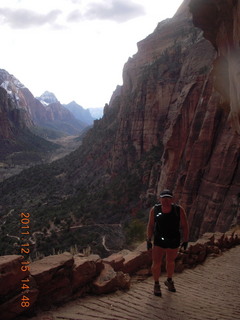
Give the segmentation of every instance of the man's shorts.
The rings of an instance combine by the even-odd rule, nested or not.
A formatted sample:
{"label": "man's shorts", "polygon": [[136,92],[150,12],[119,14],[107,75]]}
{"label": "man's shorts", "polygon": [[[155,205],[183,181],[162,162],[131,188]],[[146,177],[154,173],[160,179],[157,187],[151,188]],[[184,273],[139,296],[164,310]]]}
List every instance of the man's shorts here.
{"label": "man's shorts", "polygon": [[179,247],[180,245],[180,239],[178,238],[168,238],[158,237],[154,237],[154,246],[158,246],[162,248],[166,248],[175,249]]}

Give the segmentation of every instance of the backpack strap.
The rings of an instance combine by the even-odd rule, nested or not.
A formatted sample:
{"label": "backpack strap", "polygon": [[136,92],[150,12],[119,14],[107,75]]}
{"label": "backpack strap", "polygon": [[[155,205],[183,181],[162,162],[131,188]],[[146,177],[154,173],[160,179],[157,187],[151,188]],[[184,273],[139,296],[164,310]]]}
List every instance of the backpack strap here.
{"label": "backpack strap", "polygon": [[[156,217],[159,212],[162,212],[158,209],[161,209],[161,204],[155,204],[154,207],[154,221],[156,221]],[[174,203],[173,206],[173,208],[178,217],[180,218],[180,207],[179,205]]]}
{"label": "backpack strap", "polygon": [[156,217],[159,212],[159,209],[161,209],[161,204],[155,204],[154,207],[154,220],[156,223]]}

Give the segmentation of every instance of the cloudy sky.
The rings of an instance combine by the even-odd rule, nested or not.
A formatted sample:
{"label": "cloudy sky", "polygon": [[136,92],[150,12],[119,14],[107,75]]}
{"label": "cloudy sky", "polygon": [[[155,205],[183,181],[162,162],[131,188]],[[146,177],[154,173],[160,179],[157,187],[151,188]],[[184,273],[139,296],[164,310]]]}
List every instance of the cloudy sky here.
{"label": "cloudy sky", "polygon": [[153,32],[159,22],[174,15],[183,0],[45,0],[1,0],[0,7],[0,35],[1,39],[0,62],[0,68],[6,70],[20,80],[35,96],[39,96],[46,90],[53,92],[61,103],[68,103],[74,100],[85,108],[93,108],[102,107],[110,100],[112,93],[118,84],[122,85],[122,69],[127,60],[137,52],[137,43]]}

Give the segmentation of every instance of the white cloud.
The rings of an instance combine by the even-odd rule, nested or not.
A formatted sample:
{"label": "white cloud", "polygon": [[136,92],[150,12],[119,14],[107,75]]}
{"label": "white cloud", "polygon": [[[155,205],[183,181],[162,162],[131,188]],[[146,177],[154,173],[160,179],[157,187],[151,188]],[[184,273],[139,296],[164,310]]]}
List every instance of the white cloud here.
{"label": "white cloud", "polygon": [[80,12],[81,11],[77,9],[72,11],[68,14],[67,18],[67,22],[74,22],[72,23],[76,22],[75,23],[82,21],[84,18],[83,14]]}
{"label": "white cloud", "polygon": [[8,25],[10,28],[17,29],[36,27],[47,25],[55,27],[57,24],[57,19],[61,18],[61,23],[65,25],[68,22],[81,22],[84,20],[106,20],[118,22],[125,22],[145,14],[144,8],[141,4],[128,0],[102,0],[90,1],[72,0],[69,6],[69,0],[59,0],[59,2],[55,2],[55,0],[50,1],[46,4],[46,0],[42,0],[33,6],[33,1],[30,6],[29,0],[18,0],[15,4],[15,6],[11,6],[12,3],[8,6],[0,8],[0,24]]}
{"label": "white cloud", "polygon": [[110,20],[118,22],[125,22],[132,19],[140,16],[145,14],[145,12],[144,7],[140,4],[138,4],[129,0],[106,0],[103,2],[93,2],[88,5],[88,8],[85,14],[86,18],[91,19]]}
{"label": "white cloud", "polygon": [[0,68],[5,69],[19,79],[35,96],[39,96],[46,90],[53,92],[61,103],[67,103],[74,100],[86,108],[91,107],[102,107],[110,100],[112,92],[118,84],[122,84],[122,73],[123,67],[129,57],[137,52],[137,43],[153,32],[159,21],[172,16],[183,0],[172,0],[166,5],[166,1],[156,0],[46,0],[1,0],[0,15],[0,35],[2,46],[0,53]]}
{"label": "white cloud", "polygon": [[0,8],[0,18],[1,24],[5,24],[10,26],[11,28],[15,29],[19,29],[35,27],[44,26],[42,25],[51,24],[49,25],[55,24],[56,21],[61,12],[60,10],[53,10],[45,14],[38,13],[31,10],[25,9],[16,9],[4,8]]}

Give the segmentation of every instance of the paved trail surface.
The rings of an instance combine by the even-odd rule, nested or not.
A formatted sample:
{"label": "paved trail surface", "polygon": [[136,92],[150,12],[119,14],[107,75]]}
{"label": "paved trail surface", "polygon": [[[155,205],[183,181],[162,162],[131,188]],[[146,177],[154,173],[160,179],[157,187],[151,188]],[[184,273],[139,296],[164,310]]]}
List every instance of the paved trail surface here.
{"label": "paved trail surface", "polygon": [[183,273],[175,275],[175,285],[178,292],[172,293],[167,290],[164,285],[165,275],[161,276],[162,297],[156,297],[152,294],[153,288],[153,281],[152,277],[142,282],[133,284],[130,290],[126,292],[119,291],[111,294],[99,296],[89,296],[73,301],[53,310],[39,314],[30,320],[240,320],[240,246],[239,246],[223,253],[220,257],[214,258],[208,258],[204,264],[200,265],[193,269],[184,270]]}

